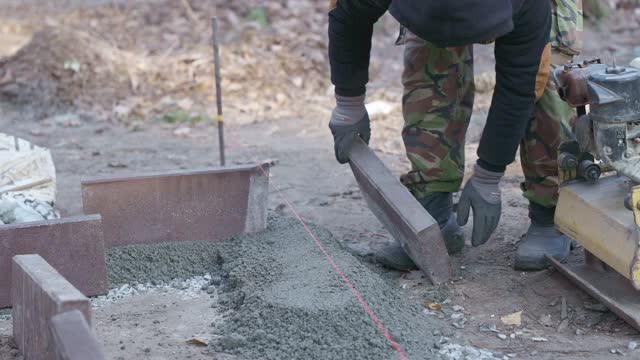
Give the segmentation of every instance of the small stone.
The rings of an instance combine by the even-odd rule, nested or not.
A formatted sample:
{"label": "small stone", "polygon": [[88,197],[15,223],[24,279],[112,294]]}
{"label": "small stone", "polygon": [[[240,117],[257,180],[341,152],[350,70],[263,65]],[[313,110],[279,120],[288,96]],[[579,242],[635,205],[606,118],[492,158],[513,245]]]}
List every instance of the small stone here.
{"label": "small stone", "polygon": [[457,312],[461,312],[465,311],[465,308],[461,306],[456,305],[455,304],[452,308],[453,311]]}
{"label": "small stone", "polygon": [[500,332],[497,329],[495,324],[482,324],[481,326],[480,324],[479,330],[482,332],[492,332],[496,333]]}
{"label": "small stone", "polygon": [[595,303],[597,304],[589,304],[585,305],[585,309],[596,312],[600,312],[604,313],[609,312],[609,309],[604,305],[600,303]]}
{"label": "small stone", "polygon": [[637,342],[633,341],[629,342],[629,343],[627,347],[630,350],[635,350],[637,347],[638,346]]}
{"label": "small stone", "polygon": [[563,319],[557,329],[557,332],[561,332],[567,329],[568,328],[569,320],[565,318],[564,321]]}
{"label": "small stone", "polygon": [[506,355],[510,358],[514,358],[518,355],[514,353],[513,353],[509,353]]}
{"label": "small stone", "polygon": [[576,329],[575,334],[578,335],[584,335],[585,333],[584,331],[580,329]]}
{"label": "small stone", "polygon": [[452,323],[452,326],[458,329],[464,329],[465,325],[464,327],[464,324],[458,323]]}
{"label": "small stone", "polygon": [[218,276],[212,276],[210,282],[208,282],[212,285],[218,286],[223,282],[222,277]]}
{"label": "small stone", "polygon": [[475,357],[479,357],[481,356],[481,352],[477,349],[474,348],[470,346],[466,346],[465,349],[466,354]]}
{"label": "small stone", "polygon": [[461,267],[460,265],[460,269],[464,270],[465,268],[466,270],[466,266],[462,265]]}
{"label": "small stone", "polygon": [[120,350],[125,350],[126,349],[125,345],[122,345],[120,348]]}
{"label": "small stone", "polygon": [[529,354],[532,356],[536,356],[538,353],[538,351],[534,351],[536,350],[533,351]]}
{"label": "small stone", "polygon": [[436,330],[433,331],[432,335],[435,336],[439,336],[443,333],[441,331],[436,329]]}
{"label": "small stone", "polygon": [[453,315],[452,313],[450,317],[451,319],[452,320],[460,320],[464,318],[464,314],[458,313],[453,313]]}
{"label": "small stone", "polygon": [[503,340],[506,340],[507,338],[507,336],[505,334],[499,333],[498,332],[497,337]]}
{"label": "small stone", "polygon": [[515,333],[511,333],[509,337],[512,339],[515,339],[516,338],[516,334]]}
{"label": "small stone", "polygon": [[210,281],[212,277],[210,276],[212,275],[207,274],[203,276],[204,280],[209,281]]}
{"label": "small stone", "polygon": [[256,330],[251,338],[252,341],[259,341],[266,338],[267,337],[267,333],[265,330],[259,329],[257,330]]}
{"label": "small stone", "polygon": [[207,290],[209,286],[208,284],[204,284],[201,288],[202,291],[206,291]]}
{"label": "small stone", "polygon": [[245,337],[241,335],[236,333],[232,333],[231,335],[225,336],[220,339],[219,340],[221,345],[223,349],[228,350],[237,348],[243,346],[246,342],[246,341]]}
{"label": "small stone", "polygon": [[546,327],[553,327],[554,325],[554,323],[550,314],[547,314],[540,317],[539,322],[542,325]]}
{"label": "small stone", "polygon": [[209,286],[206,291],[208,295],[209,294],[212,294],[216,290],[215,286]]}
{"label": "small stone", "polygon": [[531,340],[535,342],[546,342],[549,340],[543,337],[532,337]]}
{"label": "small stone", "polygon": [[148,354],[149,352],[150,354],[151,350],[150,348],[146,348],[145,347],[144,352]]}

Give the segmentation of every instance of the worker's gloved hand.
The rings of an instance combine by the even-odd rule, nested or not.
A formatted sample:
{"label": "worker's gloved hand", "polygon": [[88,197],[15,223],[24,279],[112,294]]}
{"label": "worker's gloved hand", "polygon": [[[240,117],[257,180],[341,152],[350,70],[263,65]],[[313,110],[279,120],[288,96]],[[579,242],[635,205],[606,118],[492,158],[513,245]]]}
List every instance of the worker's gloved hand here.
{"label": "worker's gloved hand", "polygon": [[350,150],[358,135],[368,144],[371,132],[370,127],[370,120],[365,105],[365,95],[354,97],[347,97],[336,95],[336,106],[332,114],[329,126],[333,134],[336,159],[342,164],[349,162]]}
{"label": "worker's gloved hand", "polygon": [[482,245],[487,242],[490,237],[495,230],[499,222],[501,214],[501,192],[499,186],[500,181],[505,172],[492,172],[484,169],[476,164],[473,175],[467,183],[462,193],[458,206],[457,214],[458,224],[462,226],[467,224],[469,217],[470,209],[473,209],[474,219],[474,224],[472,236],[472,245],[477,246]]}

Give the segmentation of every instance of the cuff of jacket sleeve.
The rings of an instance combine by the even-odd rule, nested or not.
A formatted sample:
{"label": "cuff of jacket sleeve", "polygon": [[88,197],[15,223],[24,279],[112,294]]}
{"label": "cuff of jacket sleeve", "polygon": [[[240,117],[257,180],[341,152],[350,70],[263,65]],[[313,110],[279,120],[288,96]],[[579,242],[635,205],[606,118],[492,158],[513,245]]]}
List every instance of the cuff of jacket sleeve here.
{"label": "cuff of jacket sleeve", "polygon": [[364,95],[366,92],[366,86],[364,86],[357,88],[353,89],[349,89],[337,87],[335,87],[335,94],[339,96],[350,97],[354,97]]}
{"label": "cuff of jacket sleeve", "polygon": [[499,173],[503,173],[507,170],[505,165],[495,165],[488,162],[482,159],[478,159],[476,164],[483,169],[492,172]]}

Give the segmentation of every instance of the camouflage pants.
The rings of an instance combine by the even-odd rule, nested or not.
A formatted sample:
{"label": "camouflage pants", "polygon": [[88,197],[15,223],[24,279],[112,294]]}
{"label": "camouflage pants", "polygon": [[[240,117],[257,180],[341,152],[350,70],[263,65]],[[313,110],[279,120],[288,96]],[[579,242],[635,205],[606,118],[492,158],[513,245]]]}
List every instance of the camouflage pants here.
{"label": "camouflage pants", "polygon": [[[450,49],[441,49],[407,32],[405,40],[405,68],[402,79],[404,87],[403,112],[405,123],[402,135],[412,167],[410,172],[402,176],[401,180],[418,199],[436,192],[455,192],[459,190],[464,176],[465,150],[465,139],[472,112],[475,94],[472,46]],[[558,189],[557,147],[571,137],[569,124],[575,117],[575,112],[559,98],[553,84],[550,79],[543,97],[539,100],[520,147],[521,160],[525,181],[522,186],[526,198],[545,207],[555,207]]]}

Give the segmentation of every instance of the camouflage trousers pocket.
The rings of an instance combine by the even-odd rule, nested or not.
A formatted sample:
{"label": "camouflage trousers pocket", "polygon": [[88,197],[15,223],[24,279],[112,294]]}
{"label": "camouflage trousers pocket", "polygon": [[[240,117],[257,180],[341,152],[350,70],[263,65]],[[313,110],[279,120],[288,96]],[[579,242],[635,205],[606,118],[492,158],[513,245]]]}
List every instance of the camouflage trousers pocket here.
{"label": "camouflage trousers pocket", "polygon": [[553,18],[551,34],[551,42],[554,49],[565,54],[572,56],[578,55],[582,51],[583,43],[583,13],[582,0],[554,0]]}

